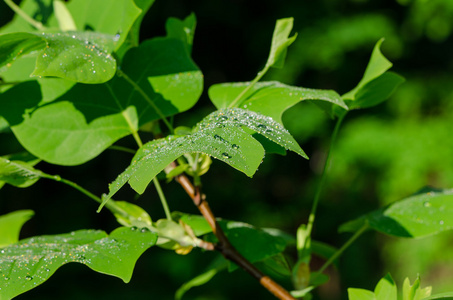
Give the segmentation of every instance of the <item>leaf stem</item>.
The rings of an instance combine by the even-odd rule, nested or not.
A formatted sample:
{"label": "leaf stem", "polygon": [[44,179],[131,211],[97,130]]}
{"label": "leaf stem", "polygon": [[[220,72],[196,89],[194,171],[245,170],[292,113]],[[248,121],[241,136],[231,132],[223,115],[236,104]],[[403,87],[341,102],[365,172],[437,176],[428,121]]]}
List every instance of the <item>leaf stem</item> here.
{"label": "leaf stem", "polygon": [[[317,272],[320,274],[342,254],[350,245],[368,229],[368,222],[366,222],[360,229],[356,231],[352,237],[339,249],[331,256]],[[313,277],[316,278],[316,275]]]}
{"label": "leaf stem", "polygon": [[327,176],[327,172],[331,162],[331,157],[332,149],[338,134],[339,129],[344,118],[346,114],[341,114],[338,118],[332,135],[328,152],[319,184],[318,184],[315,195],[308,222],[306,230],[306,236],[310,238],[312,231],[316,213],[321,193],[324,187],[325,181]]}
{"label": "leaf stem", "polygon": [[174,130],[174,129],[170,122],[166,119],[165,115],[162,112],[156,105],[153,101],[143,90],[139,85],[126,74],[119,68],[118,67],[117,72],[119,76],[124,78],[128,83],[132,85],[135,90],[148,102],[159,116],[173,134]]}
{"label": "leaf stem", "polygon": [[[76,183],[66,179],[62,178],[58,175],[50,175],[45,173],[41,173],[40,177],[46,178],[52,180],[63,183],[77,190],[92,199],[99,203],[103,203],[102,202],[101,198],[98,197],[89,191],[82,187]],[[129,214],[121,208],[117,206],[115,201],[111,199],[110,200],[110,201],[105,204],[105,207],[115,214],[119,214],[125,217],[129,217]]]}
{"label": "leaf stem", "polygon": [[126,147],[115,145],[111,145],[108,149],[120,151],[125,152],[132,154],[134,154],[137,152],[134,150]]}
{"label": "leaf stem", "polygon": [[42,31],[46,29],[46,27],[40,22],[35,20],[28,15],[17,5],[11,0],[4,0],[4,1],[13,11],[38,30]]}
{"label": "leaf stem", "polygon": [[267,64],[263,69],[262,71],[258,72],[257,76],[253,79],[247,87],[228,105],[228,108],[230,108],[234,107],[249,90],[262,78],[269,69],[269,67]]}
{"label": "leaf stem", "polygon": [[153,182],[158,193],[162,205],[165,212],[166,218],[171,221],[172,221],[172,219],[169,207],[165,196],[163,192],[160,184],[157,178],[155,177],[154,176]]}

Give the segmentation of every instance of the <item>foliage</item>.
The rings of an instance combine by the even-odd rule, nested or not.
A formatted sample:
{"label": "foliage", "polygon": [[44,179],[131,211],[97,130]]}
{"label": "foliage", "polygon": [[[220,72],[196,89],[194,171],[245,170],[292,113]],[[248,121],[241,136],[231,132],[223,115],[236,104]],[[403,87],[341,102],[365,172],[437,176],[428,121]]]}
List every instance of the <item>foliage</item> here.
{"label": "foliage", "polygon": [[[154,0],[91,1],[73,0],[69,2],[24,0],[18,8],[12,1],[4,0],[17,13],[13,20],[0,30],[0,130],[23,146],[23,153],[5,153],[0,159],[0,184],[24,189],[38,184],[40,178],[67,184],[100,204],[111,212],[120,225],[109,234],[98,230],[87,229],[52,235],[44,235],[19,239],[19,230],[34,213],[30,210],[18,210],[0,217],[0,299],[10,299],[41,285],[60,267],[69,262],[83,263],[96,272],[116,276],[129,283],[138,258],[150,247],[155,246],[187,255],[194,248],[220,251],[214,262],[201,274],[184,284],[175,294],[179,300],[189,289],[206,283],[223,270],[234,271],[240,267],[255,275],[254,263],[284,281],[294,298],[311,297],[314,290],[330,279],[324,272],[358,238],[368,229],[399,237],[412,238],[436,234],[452,227],[450,219],[452,196],[451,190],[431,190],[408,197],[342,225],[339,231],[355,233],[339,250],[311,237],[321,193],[324,189],[331,158],[329,150],[307,223],[300,224],[294,236],[274,228],[260,228],[241,222],[216,219],[206,204],[210,196],[201,192],[201,176],[217,168],[210,160],[221,161],[250,177],[254,176],[267,154],[293,152],[305,159],[309,158],[285,126],[283,114],[299,103],[312,103],[337,122],[330,141],[332,149],[342,123],[349,111],[373,107],[388,99],[405,79],[389,70],[393,65],[381,52],[382,38],[377,42],[362,78],[353,89],[342,95],[335,91],[294,86],[275,81],[260,81],[267,73],[284,67],[289,46],[296,41],[297,34],[290,36],[293,26],[293,18],[279,19],[275,26],[269,54],[263,69],[251,81],[215,84],[209,87],[208,95],[216,110],[201,118],[194,127],[175,127],[175,119],[196,105],[203,92],[203,74],[191,57],[196,23],[194,13],[182,20],[171,18],[166,22],[166,36],[140,41],[138,34],[143,18]],[[100,197],[68,179],[43,171],[48,165],[75,166],[85,164],[104,154],[108,148],[134,154],[131,162],[108,187],[109,191]],[[148,211],[130,201],[115,201],[126,182],[139,194],[143,194],[152,181],[158,193],[167,218],[155,220]],[[163,178],[179,182],[204,216],[171,211],[159,182]],[[378,284],[374,292],[357,289],[348,289],[350,299],[396,299],[396,285],[388,274]],[[403,286],[403,299],[437,299],[449,294],[430,296],[430,289],[421,289],[418,278],[412,287],[407,279]],[[121,140],[128,136],[134,139],[137,149],[121,147]],[[313,272],[312,259],[316,255],[327,260]],[[289,297],[288,292],[273,281],[271,290],[279,289]]]}

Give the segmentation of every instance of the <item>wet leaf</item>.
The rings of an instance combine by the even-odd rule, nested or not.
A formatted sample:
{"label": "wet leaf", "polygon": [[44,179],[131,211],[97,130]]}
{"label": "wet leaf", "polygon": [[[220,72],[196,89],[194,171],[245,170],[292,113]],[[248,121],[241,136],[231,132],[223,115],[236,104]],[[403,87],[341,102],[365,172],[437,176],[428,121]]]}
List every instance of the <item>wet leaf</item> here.
{"label": "wet leaf", "polygon": [[127,181],[137,193],[143,193],[150,181],[169,164],[185,153],[204,153],[224,162],[251,177],[256,171],[264,156],[264,150],[260,143],[241,127],[245,127],[265,137],[288,150],[295,152],[305,158],[308,158],[295,140],[281,124],[276,122],[269,117],[253,112],[240,109],[227,109],[214,112],[202,120],[195,128],[193,134],[181,136],[169,136],[146,144],[138,151],[131,164],[114,182],[109,185],[109,194],[103,198],[105,204]]}
{"label": "wet leaf", "polygon": [[108,235],[104,231],[82,230],[66,234],[28,238],[0,250],[0,279],[2,283],[0,287],[0,295],[2,299],[9,299],[21,294],[45,282],[58,268],[67,263],[76,262],[84,264],[93,270],[101,273],[118,277],[125,282],[130,281],[135,263],[144,251],[155,244],[157,237],[154,233],[133,228],[120,227]]}
{"label": "wet leaf", "polygon": [[386,234],[401,237],[410,237],[414,238],[423,237],[439,233],[444,231],[453,229],[453,220],[451,216],[453,212],[453,190],[443,190],[441,191],[436,191],[415,195],[393,203],[387,207],[370,213],[362,217],[344,224],[339,229],[340,232],[353,232],[357,230],[366,222],[368,223],[370,228]]}
{"label": "wet leaf", "polygon": [[[261,82],[254,84],[242,98],[243,100],[237,104],[238,107],[257,112],[271,117],[282,124],[281,118],[282,114],[289,108],[302,101],[310,100],[323,101],[348,109],[342,99],[335,91],[329,90],[322,90],[303,88],[286,85],[278,82],[273,81],[271,82]],[[226,83],[213,85],[209,90],[209,96],[214,105],[219,109],[228,107],[237,97],[241,92],[251,84],[250,82],[245,82],[241,83]]]}
{"label": "wet leaf", "polygon": [[15,61],[17,59],[23,55],[27,54],[34,51],[40,50],[46,47],[46,41],[41,37],[37,36],[33,34],[25,33],[11,33],[9,34],[0,35],[0,67]]}
{"label": "wet leaf", "polygon": [[[19,238],[20,231],[25,222],[27,222],[35,213],[31,210],[19,210],[0,216],[0,249],[7,246],[18,242]],[[4,278],[0,278],[1,281]]]}

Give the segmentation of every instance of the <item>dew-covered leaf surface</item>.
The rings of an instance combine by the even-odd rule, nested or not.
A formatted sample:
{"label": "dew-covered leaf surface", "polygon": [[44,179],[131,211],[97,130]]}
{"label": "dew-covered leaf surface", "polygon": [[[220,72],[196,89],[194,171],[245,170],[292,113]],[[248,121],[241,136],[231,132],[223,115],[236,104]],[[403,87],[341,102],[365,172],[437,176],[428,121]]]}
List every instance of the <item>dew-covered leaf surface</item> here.
{"label": "dew-covered leaf surface", "polygon": [[24,223],[28,221],[35,213],[31,210],[19,210],[0,216],[0,248],[5,247],[11,244],[18,242],[19,238],[20,231]]}
{"label": "dew-covered leaf surface", "polygon": [[44,282],[60,267],[67,263],[74,262],[85,264],[93,270],[102,273],[119,277],[125,282],[130,281],[136,261],[144,251],[155,244],[157,236],[147,230],[139,230],[134,227],[120,227],[108,235],[104,231],[88,230],[82,230],[66,234],[28,238],[0,250],[0,299],[10,299],[31,289]]}
{"label": "dew-covered leaf surface", "polygon": [[230,165],[251,177],[256,171],[264,156],[264,150],[261,144],[242,128],[245,127],[263,136],[288,150],[295,152],[305,158],[308,158],[295,140],[283,126],[269,117],[251,111],[235,108],[237,109],[225,109],[214,112],[197,124],[192,134],[181,136],[171,136],[145,144],[137,153],[132,163],[109,187],[109,193],[103,200],[107,201],[127,182],[139,193],[143,193],[150,181],[169,164],[184,153],[192,153],[197,152],[209,155]]}
{"label": "dew-covered leaf surface", "polygon": [[371,228],[386,234],[401,237],[411,237],[415,238],[427,236],[453,229],[453,194],[453,190],[444,190],[442,191],[436,191],[415,195],[391,204],[386,208],[375,211],[355,220],[349,222],[342,225],[339,230],[342,232],[353,232],[357,230],[367,221]]}
{"label": "dew-covered leaf surface", "polygon": [[36,67],[32,75],[37,76],[53,76],[82,83],[102,83],[111,79],[114,75],[116,71],[116,61],[110,53],[113,49],[116,40],[115,36],[110,36],[92,32],[69,32],[67,33],[43,33],[42,36],[47,43],[46,48],[39,53],[36,62]]}
{"label": "dew-covered leaf surface", "polygon": [[[247,93],[242,98],[244,99],[236,106],[249,110],[255,111],[268,116],[281,123],[281,116],[287,109],[302,101],[309,100],[316,100],[328,102],[346,109],[347,107],[339,95],[335,91],[329,90],[322,90],[312,89],[290,86],[277,82],[274,81],[270,82],[259,82],[253,85]],[[228,107],[244,89],[252,83],[248,82],[241,82],[239,83],[226,83],[213,85],[209,90],[209,96],[214,105],[219,109]]]}

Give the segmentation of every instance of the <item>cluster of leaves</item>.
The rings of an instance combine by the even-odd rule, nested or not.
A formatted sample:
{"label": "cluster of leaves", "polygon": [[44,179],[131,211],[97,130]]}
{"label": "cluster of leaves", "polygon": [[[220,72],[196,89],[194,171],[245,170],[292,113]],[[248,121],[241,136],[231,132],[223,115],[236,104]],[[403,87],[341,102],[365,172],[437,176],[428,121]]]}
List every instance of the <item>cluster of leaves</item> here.
{"label": "cluster of leaves", "polygon": [[[295,140],[282,124],[281,117],[286,110],[302,101],[311,101],[340,123],[349,110],[372,107],[387,99],[403,79],[389,70],[392,65],[380,52],[381,39],[376,45],[362,79],[354,89],[342,96],[332,90],[318,90],[286,85],[279,82],[258,82],[270,68],[282,68],[288,47],[294,42],[296,35],[290,37],[293,22],[291,18],[278,20],[274,31],[269,57],[263,68],[251,82],[217,84],[209,88],[209,97],[217,109],[192,128],[175,128],[167,118],[188,110],[196,104],[203,90],[203,75],[191,58],[191,52],[196,23],[194,14],[183,20],[169,19],[166,25],[167,35],[140,42],[138,34],[142,18],[154,0],[91,1],[87,0],[73,0],[66,5],[61,1],[45,0],[43,5],[31,0],[24,0],[18,11],[29,16],[42,16],[43,23],[18,15],[0,31],[0,132],[12,133],[26,151],[0,157],[0,185],[7,184],[22,188],[33,185],[41,178],[59,181],[79,190],[111,211],[122,226],[110,233],[94,230],[83,230],[59,235],[34,237],[18,241],[20,228],[34,213],[30,211],[17,211],[0,217],[0,278],[5,284],[0,285],[0,299],[10,299],[33,288],[46,280],[61,266],[70,262],[82,263],[94,270],[129,281],[136,261],[144,251],[155,245],[183,254],[200,245],[201,239],[214,240],[212,230],[203,218],[183,213],[174,213],[154,222],[146,211],[131,203],[111,199],[127,183],[140,195],[153,180],[157,186],[156,176],[164,170],[169,178],[185,172],[197,181],[210,167],[210,157],[222,161],[250,177],[256,172],[266,152],[284,154],[289,150],[308,158]],[[261,262],[294,281],[293,296],[302,297],[329,278],[306,268],[312,252],[333,260],[342,252],[311,239],[310,232],[293,237],[274,230],[260,230],[243,222],[219,222],[231,242],[249,262]],[[340,231],[360,232],[369,228],[399,237],[421,237],[449,229],[453,226],[447,216],[451,209],[452,191],[439,191],[416,195],[341,226]],[[79,165],[95,158],[122,138],[131,134],[139,145],[130,165],[109,187],[109,193],[100,198],[58,175],[46,174],[35,167],[40,162],[69,166]],[[180,289],[177,294],[178,299],[191,287],[205,283],[219,271],[225,269],[232,271],[238,267],[222,260]],[[294,268],[288,265],[282,255],[284,249],[295,244],[300,254]],[[160,137],[143,144],[139,132],[147,130]],[[40,9],[44,7],[54,7],[49,15]],[[167,168],[176,159],[180,167]],[[166,125],[167,129],[161,130],[158,121]],[[103,11],[104,17],[100,18],[97,11]]]}

